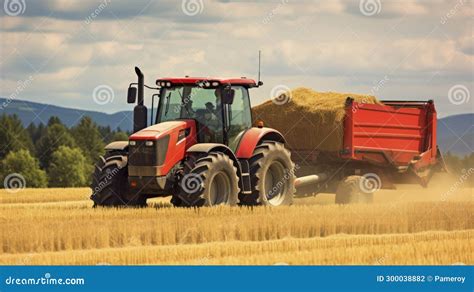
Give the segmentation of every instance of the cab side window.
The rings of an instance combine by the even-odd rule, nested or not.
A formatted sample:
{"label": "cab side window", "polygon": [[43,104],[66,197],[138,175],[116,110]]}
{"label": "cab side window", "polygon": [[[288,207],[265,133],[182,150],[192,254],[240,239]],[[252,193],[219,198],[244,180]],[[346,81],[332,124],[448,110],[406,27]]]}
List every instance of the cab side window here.
{"label": "cab side window", "polygon": [[230,128],[228,133],[229,145],[230,148],[235,151],[237,147],[241,137],[245,130],[251,128],[252,124],[251,119],[251,111],[249,99],[248,92],[247,88],[240,86],[231,86],[235,91],[234,99],[231,108]]}

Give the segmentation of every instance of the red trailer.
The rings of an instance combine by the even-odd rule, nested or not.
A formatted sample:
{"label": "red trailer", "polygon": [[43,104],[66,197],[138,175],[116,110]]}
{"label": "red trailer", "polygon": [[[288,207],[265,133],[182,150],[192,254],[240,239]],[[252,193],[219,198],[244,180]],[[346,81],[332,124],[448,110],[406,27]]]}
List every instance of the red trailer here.
{"label": "red trailer", "polygon": [[[435,170],[443,169],[444,165],[436,143],[436,112],[433,101],[382,101],[382,104],[366,104],[356,102],[349,97],[346,101],[346,113],[344,124],[343,151],[332,153],[321,151],[308,151],[297,149],[290,150],[297,155],[291,155],[298,167],[296,175],[301,176],[296,182],[299,194],[303,194],[336,191],[336,202],[340,203],[361,202],[368,202],[372,200],[372,193],[378,188],[394,188],[394,183],[418,183],[425,187]],[[311,182],[318,182],[318,187],[311,186]]]}

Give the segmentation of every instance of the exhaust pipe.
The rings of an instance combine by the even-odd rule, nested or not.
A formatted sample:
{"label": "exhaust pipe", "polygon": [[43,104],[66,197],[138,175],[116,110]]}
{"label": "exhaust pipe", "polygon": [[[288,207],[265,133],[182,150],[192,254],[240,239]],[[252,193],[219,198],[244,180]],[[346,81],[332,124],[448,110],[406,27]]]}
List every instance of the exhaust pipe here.
{"label": "exhaust pipe", "polygon": [[297,178],[296,179],[294,183],[295,188],[298,188],[309,185],[321,183],[327,179],[327,175],[324,173],[320,173],[322,174],[310,175]]}
{"label": "exhaust pipe", "polygon": [[138,88],[137,86],[138,92],[138,105],[143,105],[144,99],[144,76],[140,69],[137,67],[135,67],[135,71],[137,75],[138,79]]}
{"label": "exhaust pipe", "polygon": [[144,76],[140,69],[137,67],[135,67],[135,71],[137,75],[138,79],[138,87],[137,85],[138,93],[138,100],[137,104],[134,108],[134,125],[133,130],[134,128],[134,133],[139,131],[147,127],[147,108],[144,104]]}

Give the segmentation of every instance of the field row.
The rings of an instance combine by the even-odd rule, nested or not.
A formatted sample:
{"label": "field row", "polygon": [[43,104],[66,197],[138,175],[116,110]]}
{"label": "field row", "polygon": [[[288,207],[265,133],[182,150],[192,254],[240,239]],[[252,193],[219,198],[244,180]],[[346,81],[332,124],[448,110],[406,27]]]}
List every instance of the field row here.
{"label": "field row", "polygon": [[[375,193],[374,200],[375,203],[395,203],[421,201],[474,201],[474,188],[462,187],[451,188],[456,185],[456,180],[449,180],[444,176],[436,176],[430,183],[430,188],[423,188],[419,186],[409,185],[397,185],[397,190],[381,190]],[[89,199],[91,192],[91,188],[48,188],[46,189],[28,189],[22,190],[17,193],[9,193],[3,189],[0,189],[0,205],[11,204],[38,204],[42,203],[57,204],[69,202],[69,203],[82,201],[84,205],[91,207],[93,202]],[[335,194],[319,194],[315,197],[312,196],[307,198],[295,200],[294,204],[307,204],[314,205],[335,204]],[[149,200],[151,203],[158,202],[170,207],[170,197]]]}
{"label": "field row", "polygon": [[0,206],[0,216],[1,228],[0,239],[2,243],[0,250],[4,253],[19,253],[108,248],[136,246],[187,244],[226,241],[264,241],[291,238],[301,238],[324,237],[336,234],[380,234],[411,233],[440,230],[448,231],[474,229],[474,202],[425,202],[427,203],[356,205],[346,206],[330,205],[294,206],[274,208],[236,208],[226,207],[193,209],[169,208],[161,206],[141,209],[92,209],[85,206],[79,207],[65,203],[63,207],[54,206],[21,208],[6,205]]}
{"label": "field row", "polygon": [[467,231],[437,232],[427,232],[411,234],[381,235],[338,235],[327,238],[287,239],[256,242],[238,242],[234,241],[197,244],[162,246],[146,246],[53,252],[48,252],[36,254],[6,254],[0,255],[0,264],[17,265],[56,265],[67,264],[80,265],[115,264],[193,264],[197,265],[218,264],[264,264],[268,265],[277,264],[303,265],[312,264],[366,264],[370,265],[411,264],[442,264],[446,265],[463,263],[468,264],[474,264],[474,254],[472,248],[474,244],[474,230]]}

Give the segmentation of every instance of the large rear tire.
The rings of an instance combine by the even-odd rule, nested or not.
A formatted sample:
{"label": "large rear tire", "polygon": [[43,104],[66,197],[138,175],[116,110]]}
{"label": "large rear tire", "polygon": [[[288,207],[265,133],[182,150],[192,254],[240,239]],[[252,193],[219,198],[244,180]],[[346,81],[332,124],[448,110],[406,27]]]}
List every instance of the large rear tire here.
{"label": "large rear tire", "polygon": [[212,152],[203,157],[189,157],[185,163],[184,172],[179,184],[179,191],[177,195],[171,199],[171,203],[178,207],[196,207],[205,206],[228,205],[232,206],[237,205],[239,189],[238,182],[237,169],[234,165],[234,163],[230,157],[220,152]]}
{"label": "large rear tire", "polygon": [[363,203],[368,204],[373,202],[373,192],[368,192],[363,190],[362,186],[366,184],[366,178],[362,176],[356,175],[346,177],[343,181],[341,181],[338,185],[336,192],[336,201],[335,199],[336,204],[344,204]]}
{"label": "large rear tire", "polygon": [[291,154],[285,147],[283,143],[271,142],[265,142],[256,147],[252,156],[249,161],[252,186],[252,194],[240,194],[240,202],[245,205],[264,205],[273,206],[288,205],[292,204],[295,191],[294,182],[295,182],[294,167],[295,166],[291,159]]}
{"label": "large rear tire", "polygon": [[128,156],[126,151],[113,151],[112,152],[108,152],[103,156],[101,156],[95,168],[92,178],[91,188],[93,193],[90,198],[94,201],[94,207],[98,206],[111,207],[119,207],[136,206],[141,207],[146,206],[146,197],[139,195],[131,195],[128,180]]}

